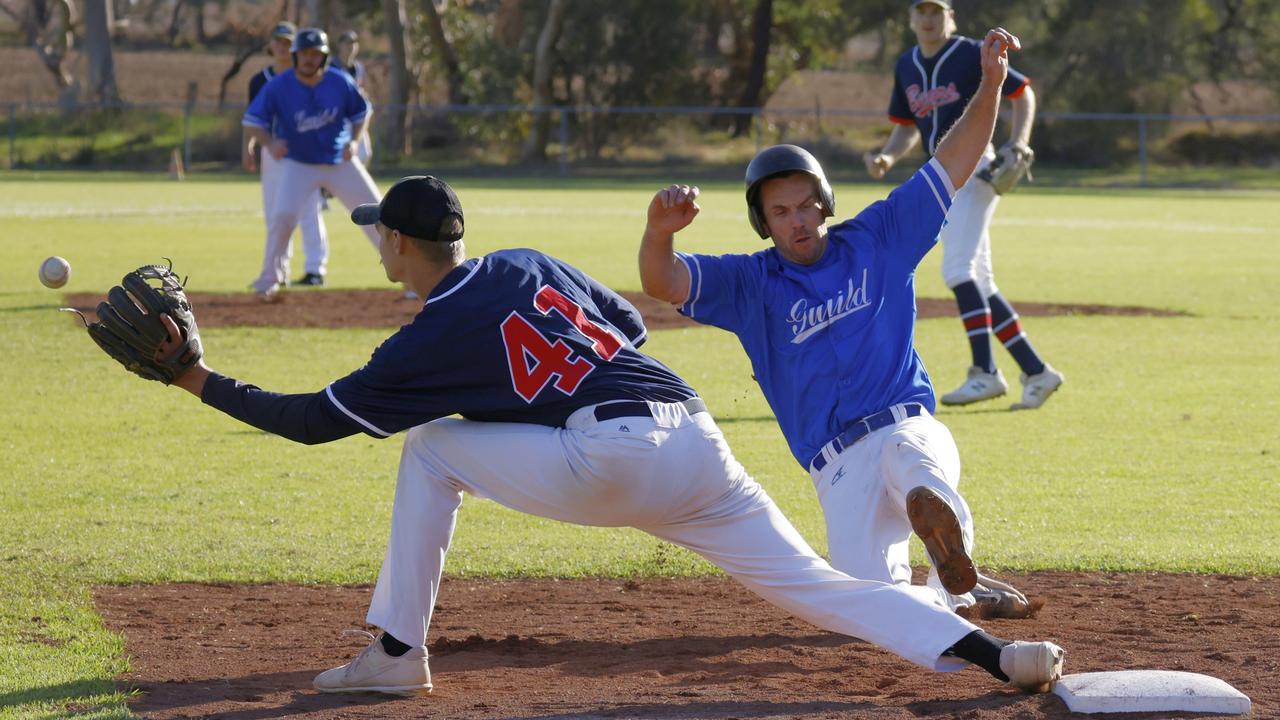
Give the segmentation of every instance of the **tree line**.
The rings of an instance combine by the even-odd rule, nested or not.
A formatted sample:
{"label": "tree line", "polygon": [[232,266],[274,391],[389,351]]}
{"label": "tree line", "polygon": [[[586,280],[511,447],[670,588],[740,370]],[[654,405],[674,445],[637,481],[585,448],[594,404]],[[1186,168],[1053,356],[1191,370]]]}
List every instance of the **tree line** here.
{"label": "tree line", "polygon": [[[547,107],[691,105],[732,108],[759,108],[786,77],[797,70],[840,67],[848,63],[844,48],[856,37],[877,49],[862,67],[888,73],[897,54],[913,45],[906,0],[280,0],[272,5],[232,6],[233,0],[0,0],[0,12],[10,17],[60,88],[71,88],[83,98],[108,103],[118,100],[111,58],[113,27],[123,21],[160,21],[157,41],[171,45],[227,46],[237,49],[223,86],[262,47],[270,24],[285,18],[307,25],[356,24],[385,38],[388,69],[388,113],[381,124],[384,147],[408,151],[405,106],[442,95],[452,104],[520,104]],[[1085,112],[1168,112],[1178,98],[1214,82],[1245,80],[1280,89],[1280,2],[1263,0],[955,0],[960,33],[975,36],[998,24],[1021,36],[1025,48],[1014,65],[1034,78],[1043,110]],[[522,159],[536,161],[545,158],[551,116],[543,112],[506,130],[520,141]],[[649,119],[611,114],[604,118],[578,119],[594,142],[635,131]],[[62,64],[71,44],[81,44],[89,58],[88,88],[74,88]],[[727,113],[710,121],[730,135],[748,131],[748,115]],[[216,34],[202,21],[210,7],[220,8],[227,20]],[[1214,114],[1213,94],[1190,93],[1199,112]],[[884,105],[888,98],[870,98],[872,106]]]}

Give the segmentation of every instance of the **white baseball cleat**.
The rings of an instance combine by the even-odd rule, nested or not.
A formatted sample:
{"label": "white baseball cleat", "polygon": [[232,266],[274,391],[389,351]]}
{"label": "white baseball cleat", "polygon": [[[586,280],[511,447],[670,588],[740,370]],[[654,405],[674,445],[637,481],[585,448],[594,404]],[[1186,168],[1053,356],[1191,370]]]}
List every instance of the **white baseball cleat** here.
{"label": "white baseball cleat", "polygon": [[964,405],[1001,396],[1006,393],[1008,386],[999,368],[992,374],[977,366],[971,366],[968,371],[967,379],[960,387],[940,398],[943,405]]}
{"label": "white baseball cleat", "polygon": [[323,672],[314,678],[313,685],[319,691],[331,693],[358,692],[375,692],[406,696],[423,695],[431,692],[433,688],[425,648],[421,647],[412,648],[402,657],[392,657],[385,652],[380,639],[365,631],[344,631],[344,634],[361,634],[370,638],[371,642],[360,654],[349,663]]}
{"label": "white baseball cleat", "polygon": [[1015,641],[1001,649],[999,663],[1001,671],[1009,677],[1009,683],[1029,693],[1040,693],[1049,692],[1054,684],[1061,678],[1065,653],[1062,648],[1051,642],[1044,641],[1038,642]]}
{"label": "white baseball cleat", "polygon": [[1023,387],[1022,401],[1011,405],[1010,410],[1037,409],[1065,382],[1065,376],[1046,363],[1042,372],[1029,376],[1024,373],[1021,376]]}

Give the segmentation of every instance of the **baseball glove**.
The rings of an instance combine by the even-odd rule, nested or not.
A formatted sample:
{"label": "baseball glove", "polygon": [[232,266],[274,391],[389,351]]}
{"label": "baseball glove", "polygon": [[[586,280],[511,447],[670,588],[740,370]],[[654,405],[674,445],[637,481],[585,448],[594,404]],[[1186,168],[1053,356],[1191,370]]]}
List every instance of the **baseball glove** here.
{"label": "baseball glove", "polygon": [[976,174],[978,178],[991,184],[997,194],[1003,194],[1012,190],[1025,175],[1029,180],[1033,180],[1030,174],[1030,168],[1034,161],[1034,152],[1026,145],[1010,143],[999,149],[994,160]]}
{"label": "baseball glove", "polygon": [[[145,379],[171,383],[199,362],[203,354],[199,333],[191,305],[171,266],[147,265],[130,272],[122,278],[121,284],[110,289],[106,300],[97,306],[97,321],[87,325],[89,334],[102,350],[132,372]],[[167,312],[181,332],[181,341],[172,348],[164,347],[170,335],[159,316]]]}

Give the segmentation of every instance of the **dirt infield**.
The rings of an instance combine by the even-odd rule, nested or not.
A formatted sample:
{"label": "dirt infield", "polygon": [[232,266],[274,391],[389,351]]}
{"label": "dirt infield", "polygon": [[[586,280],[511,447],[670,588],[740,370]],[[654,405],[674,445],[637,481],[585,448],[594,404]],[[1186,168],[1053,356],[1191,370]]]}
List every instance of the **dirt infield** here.
{"label": "dirt infield", "polygon": [[[1003,686],[976,668],[945,674],[928,672],[864,642],[824,633],[769,606],[726,578],[680,579],[486,580],[446,578],[432,627],[430,650],[435,692],[426,697],[404,699],[369,695],[323,695],[309,687],[315,673],[350,659],[364,643],[339,636],[343,628],[361,627],[371,587],[181,585],[98,587],[94,598],[108,628],[124,634],[133,669],[119,680],[122,687],[141,691],[129,705],[147,718],[213,717],[240,720],[275,718],[807,718],[1073,718],[1055,695],[1027,696]],[[1048,603],[1035,619],[982,623],[1002,637],[1054,639],[1067,649],[1067,673],[1142,668],[1203,672],[1222,678],[1252,698],[1255,718],[1280,718],[1280,640],[1274,628],[1280,613],[1280,578],[1045,572],[1003,576]],[[1094,717],[1152,718],[1150,713]],[[1212,716],[1161,713],[1160,718]]]}
{"label": "dirt infield", "polygon": [[[280,293],[279,302],[265,303],[251,293],[221,294],[193,292],[189,296],[201,327],[223,327],[234,326],[342,328],[346,327],[391,328],[408,323],[422,307],[421,301],[406,298],[399,290],[336,290],[296,289]],[[1181,313],[1155,308],[1127,306],[1035,303],[1018,303],[1017,309],[1021,316],[1076,315],[1177,316]],[[679,314],[671,306],[638,293],[621,293],[640,310],[650,330],[696,325]],[[919,298],[918,315],[922,318],[943,317],[958,315],[952,299]],[[67,306],[79,309],[92,318],[94,309],[105,296],[91,293],[68,294],[64,299]]]}

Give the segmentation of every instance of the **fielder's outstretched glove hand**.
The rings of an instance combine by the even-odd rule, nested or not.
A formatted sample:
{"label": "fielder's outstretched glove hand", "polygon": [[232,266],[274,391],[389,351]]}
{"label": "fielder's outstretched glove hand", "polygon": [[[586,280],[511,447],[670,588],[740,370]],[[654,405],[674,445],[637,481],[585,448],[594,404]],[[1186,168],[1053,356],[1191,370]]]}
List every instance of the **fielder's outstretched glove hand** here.
{"label": "fielder's outstretched glove hand", "polygon": [[[123,277],[121,284],[110,289],[106,300],[97,306],[98,321],[88,325],[89,335],[103,350],[127,369],[143,378],[169,384],[199,362],[203,354],[201,342],[192,307],[172,267],[149,265],[130,272]],[[168,343],[170,336],[161,318],[162,313],[169,314],[181,333],[180,343]]]}
{"label": "fielder's outstretched glove hand", "polygon": [[991,184],[997,194],[1003,194],[1012,190],[1025,174],[1030,180],[1030,168],[1034,161],[1034,153],[1027,145],[1010,143],[1000,148],[994,160],[976,174],[978,178]]}

